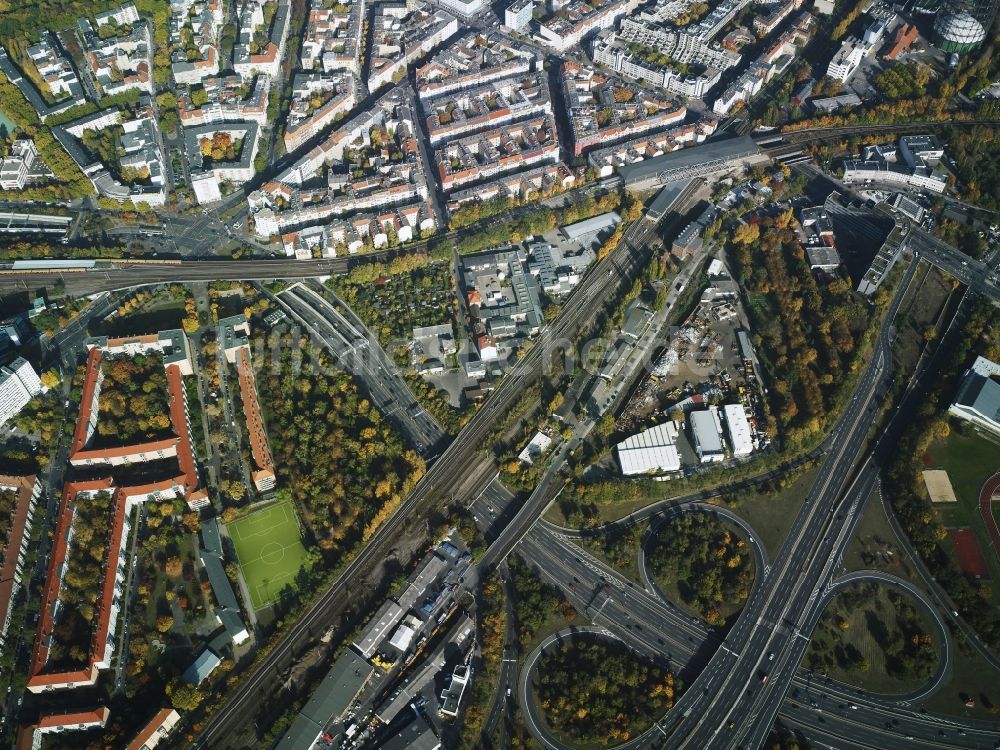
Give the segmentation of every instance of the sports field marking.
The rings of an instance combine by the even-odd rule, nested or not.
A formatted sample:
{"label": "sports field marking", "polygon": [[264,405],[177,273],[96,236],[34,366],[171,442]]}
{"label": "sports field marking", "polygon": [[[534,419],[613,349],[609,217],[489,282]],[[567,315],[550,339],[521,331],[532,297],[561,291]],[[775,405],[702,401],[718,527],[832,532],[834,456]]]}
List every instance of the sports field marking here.
{"label": "sports field marking", "polygon": [[276,542],[268,542],[261,548],[260,559],[269,564],[277,564],[284,558],[284,547]]}
{"label": "sports field marking", "polygon": [[948,534],[954,546],[961,570],[966,575],[978,578],[988,578],[988,568],[977,538],[971,528],[964,528],[948,529]]}
{"label": "sports field marking", "polygon": [[227,527],[254,607],[258,609],[274,601],[286,584],[292,585],[306,557],[293,507],[289,501],[257,511],[239,519]]}

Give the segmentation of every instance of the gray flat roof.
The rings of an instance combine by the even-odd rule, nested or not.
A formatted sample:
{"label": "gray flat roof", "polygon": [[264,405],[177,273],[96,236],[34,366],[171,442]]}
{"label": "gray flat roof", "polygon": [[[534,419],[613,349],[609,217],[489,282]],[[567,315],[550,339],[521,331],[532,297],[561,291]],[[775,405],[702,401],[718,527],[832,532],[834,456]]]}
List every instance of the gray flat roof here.
{"label": "gray flat roof", "polygon": [[650,204],[647,214],[651,219],[656,220],[663,216],[687,187],[690,183],[692,179],[680,179],[671,181],[665,184],[654,199]]}
{"label": "gray flat roof", "polygon": [[324,728],[300,713],[295,719],[291,726],[284,735],[274,750],[309,750],[320,736]]}
{"label": "gray flat roof", "polygon": [[656,157],[620,167],[619,172],[626,184],[653,179],[662,171],[667,171],[704,168],[706,173],[722,168],[721,164],[717,167],[712,167],[711,162],[727,162],[752,156],[760,153],[759,148],[750,136],[739,137],[685,148]]}
{"label": "gray flat roof", "polygon": [[417,714],[414,721],[408,725],[395,736],[381,745],[382,750],[435,750],[441,747],[440,742],[432,729],[421,715]]}
{"label": "gray flat roof", "polygon": [[219,606],[230,611],[239,613],[240,609],[238,601],[227,576],[221,558],[211,553],[204,553],[201,558]]}
{"label": "gray flat roof", "polygon": [[346,710],[374,672],[375,668],[349,647],[337,660],[301,711],[303,715],[322,725],[342,714]]}
{"label": "gray flat roof", "polygon": [[349,647],[336,661],[276,747],[276,750],[309,750],[321,733],[328,722],[339,718],[346,710],[374,672],[374,668]]}
{"label": "gray flat roof", "polygon": [[220,556],[223,554],[220,529],[216,518],[210,518],[201,522],[200,528],[203,547],[206,550]]}
{"label": "gray flat roof", "polygon": [[21,270],[56,269],[93,269],[96,265],[96,260],[53,260],[14,260],[12,264],[12,269],[16,271]]}
{"label": "gray flat roof", "polygon": [[703,453],[715,453],[723,451],[722,437],[718,430],[718,426],[712,412],[707,410],[691,411],[689,417],[691,427],[694,432]]}
{"label": "gray flat roof", "polygon": [[603,230],[615,227],[621,220],[620,216],[615,212],[611,211],[563,227],[562,230],[566,237],[571,240],[575,240],[588,235],[597,233]]}

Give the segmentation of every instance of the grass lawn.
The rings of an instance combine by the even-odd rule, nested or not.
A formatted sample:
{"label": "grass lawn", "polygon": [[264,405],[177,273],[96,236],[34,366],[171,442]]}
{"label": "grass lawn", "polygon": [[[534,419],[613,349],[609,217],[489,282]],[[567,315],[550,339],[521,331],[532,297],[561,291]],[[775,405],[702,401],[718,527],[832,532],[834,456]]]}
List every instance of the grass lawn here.
{"label": "grass lawn", "polygon": [[754,530],[764,545],[770,559],[774,559],[786,537],[791,526],[802,505],[807,492],[815,481],[819,470],[818,466],[805,471],[787,486],[775,492],[763,492],[752,489],[735,503],[725,505],[744,518]]}
{"label": "grass lawn", "polygon": [[902,307],[902,313],[898,317],[898,330],[894,346],[895,356],[902,372],[911,373],[925,343],[923,336],[925,329],[936,323],[946,302],[953,291],[950,283],[937,268],[929,268],[921,260],[921,266],[917,276],[921,283],[908,291]]}
{"label": "grass lawn", "polygon": [[[788,486],[776,492],[749,490],[737,503],[725,505],[745,518],[753,527],[764,543],[769,555],[774,556],[785,538],[810,486],[815,480],[818,469],[812,468],[801,475]],[[602,523],[610,523],[656,502],[662,502],[665,498],[651,499],[647,497],[625,502],[596,506]],[[554,502],[543,517],[549,522],[564,526],[570,525],[559,503]],[[706,501],[713,504],[721,504],[717,497]]]}
{"label": "grass lawn", "polygon": [[306,551],[302,544],[299,529],[294,510],[289,500],[254,512],[228,525],[228,532],[234,544],[237,556],[255,609],[263,607],[275,600],[285,585],[295,586],[295,578],[306,559]]}
{"label": "grass lawn", "polygon": [[[961,634],[953,638],[954,647],[952,679],[922,704],[928,711],[984,720],[996,721],[996,715],[989,710],[995,706],[1000,706],[1000,673],[985,664],[979,654],[972,649]],[[977,702],[975,707],[965,707],[963,696],[971,697]]]}
{"label": "grass lawn", "polygon": [[[970,527],[975,534],[988,567],[990,576],[994,583],[1000,582],[1000,562],[987,533],[978,508],[978,498],[981,487],[987,478],[1000,469],[1000,445],[962,425],[952,420],[952,433],[946,439],[933,442],[922,462],[928,468],[938,468],[947,470],[958,502],[934,504],[935,512],[946,527]],[[1000,590],[993,586],[993,603],[1000,603]],[[957,562],[952,545],[946,543],[945,547]]]}
{"label": "grass lawn", "polygon": [[867,570],[875,570],[887,572],[910,582],[923,589],[922,581],[913,566],[909,557],[896,543],[894,533],[885,514],[876,489],[870,497],[860,524],[844,555],[843,561],[846,571]]}
{"label": "grass lawn", "polygon": [[[921,678],[911,678],[898,674],[891,674],[887,669],[888,656],[884,648],[887,634],[899,632],[896,607],[889,600],[887,587],[872,584],[874,592],[864,598],[862,602],[851,608],[845,607],[845,592],[841,592],[831,601],[818,624],[802,665],[825,673],[837,680],[879,693],[891,694],[907,692],[918,688],[928,680]],[[867,662],[868,670],[860,671],[847,668],[842,658],[833,655],[844,651],[859,654]],[[813,665],[811,657],[830,656],[832,662],[824,666]],[[930,625],[918,610],[921,624],[920,632],[932,633]],[[838,627],[838,622],[847,622],[846,630]]]}

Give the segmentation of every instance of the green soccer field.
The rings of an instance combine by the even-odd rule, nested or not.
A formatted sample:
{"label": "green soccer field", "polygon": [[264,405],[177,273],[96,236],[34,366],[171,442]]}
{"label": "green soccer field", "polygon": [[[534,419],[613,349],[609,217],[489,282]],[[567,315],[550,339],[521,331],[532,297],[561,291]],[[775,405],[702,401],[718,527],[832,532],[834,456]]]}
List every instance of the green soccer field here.
{"label": "green soccer field", "polygon": [[302,544],[295,514],[291,502],[285,502],[252,513],[228,525],[228,532],[233,542],[242,572],[248,588],[254,608],[259,609],[274,601],[285,584],[295,586],[295,577],[306,558],[306,551]]}

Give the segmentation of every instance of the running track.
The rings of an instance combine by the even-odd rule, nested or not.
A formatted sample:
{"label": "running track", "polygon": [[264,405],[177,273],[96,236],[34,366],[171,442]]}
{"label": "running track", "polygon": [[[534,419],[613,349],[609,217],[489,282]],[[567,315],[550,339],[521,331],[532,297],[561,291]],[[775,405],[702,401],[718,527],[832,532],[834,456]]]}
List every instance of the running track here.
{"label": "running track", "polygon": [[1000,485],[1000,471],[988,478],[981,490],[979,498],[979,504],[980,512],[987,530],[991,538],[995,553],[1000,557],[1000,531],[995,517],[992,511],[992,505],[991,501],[994,493]]}

